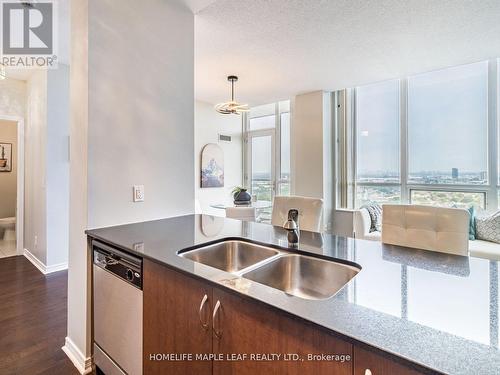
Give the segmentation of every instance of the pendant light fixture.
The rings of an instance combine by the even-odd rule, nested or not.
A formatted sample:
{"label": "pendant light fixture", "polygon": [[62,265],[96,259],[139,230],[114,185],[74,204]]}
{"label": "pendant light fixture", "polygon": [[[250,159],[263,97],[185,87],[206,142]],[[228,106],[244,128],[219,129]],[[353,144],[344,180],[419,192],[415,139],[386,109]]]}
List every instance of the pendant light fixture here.
{"label": "pendant light fixture", "polygon": [[234,83],[238,81],[238,77],[232,75],[227,77],[228,81],[231,82],[231,101],[223,103],[219,103],[214,107],[216,111],[222,114],[235,114],[240,115],[241,113],[249,111],[249,108],[247,104],[240,104],[234,100]]}

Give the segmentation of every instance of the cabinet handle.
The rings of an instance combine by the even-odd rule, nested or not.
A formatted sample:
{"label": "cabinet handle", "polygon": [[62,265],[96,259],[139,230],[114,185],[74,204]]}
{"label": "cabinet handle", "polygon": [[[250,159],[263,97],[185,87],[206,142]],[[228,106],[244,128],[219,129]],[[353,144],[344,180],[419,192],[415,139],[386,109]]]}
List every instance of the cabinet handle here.
{"label": "cabinet handle", "polygon": [[203,329],[206,330],[210,327],[209,326],[208,322],[204,322],[203,319],[202,315],[205,304],[207,302],[208,298],[209,297],[205,294],[201,302],[199,309],[199,317],[200,323]]}
{"label": "cabinet handle", "polygon": [[372,373],[370,369],[366,369],[365,371],[365,375],[372,375]]}
{"label": "cabinet handle", "polygon": [[222,331],[221,329],[217,330],[216,325],[216,320],[217,314],[220,308],[222,308],[222,306],[219,300],[218,300],[216,304],[213,312],[212,321],[212,328],[213,332],[216,337],[216,338],[220,340],[222,337]]}

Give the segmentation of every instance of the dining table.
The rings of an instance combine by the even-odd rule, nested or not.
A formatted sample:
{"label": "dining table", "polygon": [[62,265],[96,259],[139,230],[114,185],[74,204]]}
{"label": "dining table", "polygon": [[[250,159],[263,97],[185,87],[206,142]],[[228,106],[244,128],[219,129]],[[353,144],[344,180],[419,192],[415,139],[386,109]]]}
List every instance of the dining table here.
{"label": "dining table", "polygon": [[257,209],[262,209],[271,208],[272,206],[272,202],[268,201],[259,200],[257,201],[251,202],[251,204],[247,205],[242,205],[240,206],[232,204],[222,204],[224,203],[214,204],[210,205],[210,207],[217,209],[224,209],[227,207],[253,207]]}

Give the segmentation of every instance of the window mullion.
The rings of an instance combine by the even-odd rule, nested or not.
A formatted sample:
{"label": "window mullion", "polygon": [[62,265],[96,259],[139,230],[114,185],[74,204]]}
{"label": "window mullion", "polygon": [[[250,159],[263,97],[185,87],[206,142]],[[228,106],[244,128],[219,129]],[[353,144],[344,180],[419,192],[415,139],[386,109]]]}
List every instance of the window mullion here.
{"label": "window mullion", "polygon": [[348,176],[348,187],[350,182],[352,182],[350,207],[356,208],[357,186],[357,149],[358,151],[357,142],[357,132],[358,122],[356,110],[357,111],[356,89],[352,89],[350,97],[350,106],[349,110],[350,116],[352,123],[347,126],[348,131],[347,135],[349,144],[351,147],[351,151],[349,155],[349,163],[351,164],[351,168],[347,168],[352,170],[352,175]]}
{"label": "window mullion", "polygon": [[408,176],[408,79],[401,79],[400,84],[400,171],[401,193],[401,203],[409,203]]}
{"label": "window mullion", "polygon": [[497,210],[499,206],[497,188],[499,178],[498,173],[499,168],[498,164],[499,160],[498,153],[498,92],[499,88],[498,79],[498,60],[490,60],[488,64],[488,174],[489,190],[487,198],[487,209],[491,211]]}
{"label": "window mullion", "polygon": [[274,167],[275,172],[273,184],[274,188],[274,195],[280,195],[281,175],[281,115],[279,106],[279,102],[276,102],[275,107],[275,152],[274,159],[275,169]]}

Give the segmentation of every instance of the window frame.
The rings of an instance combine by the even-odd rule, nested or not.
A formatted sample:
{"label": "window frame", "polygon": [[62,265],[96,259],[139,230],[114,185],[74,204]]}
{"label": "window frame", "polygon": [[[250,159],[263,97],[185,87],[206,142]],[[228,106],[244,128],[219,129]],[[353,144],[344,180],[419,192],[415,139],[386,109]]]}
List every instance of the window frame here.
{"label": "window frame", "polygon": [[[497,112],[500,107],[500,58],[488,60],[487,135],[487,163],[488,183],[483,185],[445,184],[416,184],[408,180],[409,175],[408,102],[408,77],[399,79],[400,85],[399,99],[400,127],[400,182],[362,182],[357,180],[357,162],[356,157],[358,128],[356,118],[356,88],[343,90],[335,92],[336,115],[332,116],[338,137],[336,142],[338,163],[336,170],[337,188],[337,209],[357,209],[357,186],[387,186],[400,187],[402,204],[411,204],[411,190],[432,191],[446,191],[450,192],[459,191],[485,194],[485,207],[487,211],[497,211],[500,207],[500,119]],[[351,198],[349,199],[338,199],[342,196]]]}
{"label": "window frame", "polygon": [[352,119],[353,127],[352,138],[353,159],[352,163],[353,169],[353,177],[354,181],[352,185],[353,189],[352,197],[353,203],[353,208],[357,208],[357,195],[358,187],[364,187],[362,186],[371,187],[381,186],[390,187],[400,187],[401,201],[403,203],[403,182],[407,180],[403,179],[403,174],[406,169],[403,166],[403,162],[402,155],[404,154],[402,140],[403,133],[402,118],[403,107],[405,107],[402,103],[403,83],[401,79],[397,79],[399,86],[399,106],[398,110],[400,118],[399,123],[399,134],[400,138],[399,147],[399,182],[392,181],[388,182],[369,182],[358,180],[357,161],[358,135],[359,132],[357,117],[357,92],[359,87],[354,88],[352,94],[352,99],[351,103],[352,107]]}
{"label": "window frame", "polygon": [[272,115],[264,115],[252,117],[249,112],[245,113],[243,117],[244,127],[244,137],[243,154],[245,162],[244,163],[244,185],[251,189],[251,147],[249,143],[250,138],[254,136],[271,135],[274,141],[272,147],[272,164],[271,199],[280,192],[281,183],[286,182],[290,184],[290,194],[292,194],[292,186],[291,182],[293,179],[292,170],[290,170],[290,178],[287,182],[281,179],[282,172],[281,167],[281,114],[290,113],[289,124],[290,122],[290,134],[292,129],[292,113],[291,102],[289,110],[280,110],[280,102],[285,102],[287,101],[280,101],[278,102],[270,103],[274,105],[274,119],[275,117],[274,127],[264,129],[252,130],[250,128],[250,120],[253,118],[263,117]]}

